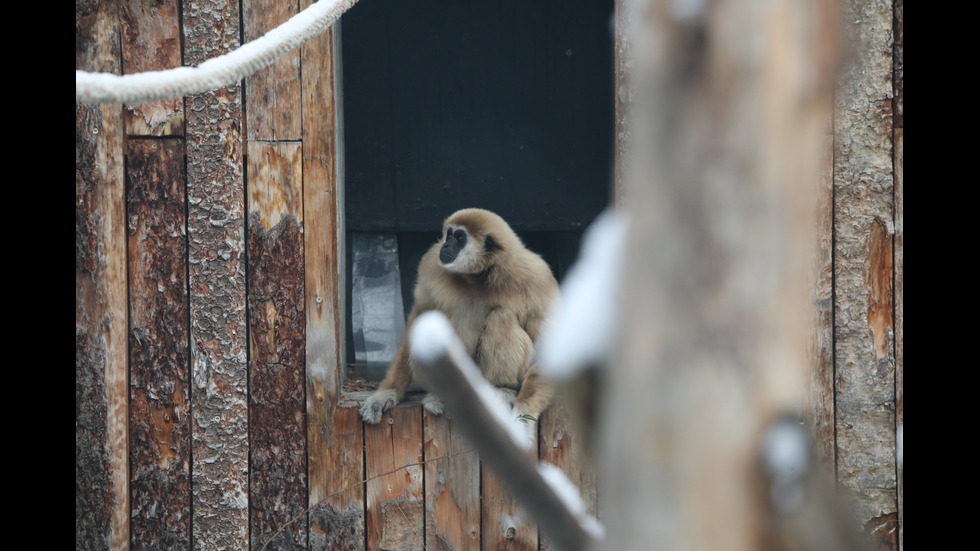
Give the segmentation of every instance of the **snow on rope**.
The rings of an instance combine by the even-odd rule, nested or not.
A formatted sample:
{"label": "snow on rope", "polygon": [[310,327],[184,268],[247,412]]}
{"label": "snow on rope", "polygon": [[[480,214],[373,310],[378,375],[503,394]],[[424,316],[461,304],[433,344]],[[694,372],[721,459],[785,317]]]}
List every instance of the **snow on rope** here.
{"label": "snow on rope", "polygon": [[133,105],[145,102],[196,94],[234,83],[268,66],[309,39],[321,33],[358,1],[356,0],[319,0],[267,34],[224,55],[207,60],[196,67],[181,67],[163,71],[151,71],[121,76],[109,73],[92,73],[76,70],[76,103],[123,103]]}

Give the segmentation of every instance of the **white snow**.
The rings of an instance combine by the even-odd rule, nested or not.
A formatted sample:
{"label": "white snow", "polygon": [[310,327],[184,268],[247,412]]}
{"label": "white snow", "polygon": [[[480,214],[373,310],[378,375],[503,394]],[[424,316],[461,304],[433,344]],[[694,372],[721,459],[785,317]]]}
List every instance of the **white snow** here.
{"label": "white snow", "polygon": [[450,346],[455,339],[455,334],[448,320],[442,313],[435,311],[430,311],[422,314],[417,318],[411,328],[410,343],[411,354],[422,363],[430,364],[447,354]]}
{"label": "white snow", "polygon": [[604,529],[601,523],[589,514],[578,489],[567,477],[561,469],[549,463],[538,463],[538,472],[554,491],[564,504],[567,510],[576,518],[583,529],[598,539],[603,539]]}
{"label": "white snow", "polygon": [[610,209],[598,217],[585,234],[579,259],[566,276],[562,286],[562,298],[552,311],[538,343],[538,360],[541,373],[554,380],[568,380],[584,367],[600,364],[610,356],[616,343],[615,337],[618,326],[617,303],[623,260],[623,247],[626,236],[627,223],[622,215]]}
{"label": "white snow", "polygon": [[462,344],[456,336],[448,320],[441,312],[432,311],[421,314],[415,321],[411,330],[410,348],[413,356],[424,365],[431,364],[446,354],[450,354],[467,381],[491,414],[504,429],[516,445],[522,449],[530,449],[534,441],[534,433],[528,428],[536,426],[519,420],[508,405],[501,399],[496,389],[483,378],[478,368],[465,352]]}

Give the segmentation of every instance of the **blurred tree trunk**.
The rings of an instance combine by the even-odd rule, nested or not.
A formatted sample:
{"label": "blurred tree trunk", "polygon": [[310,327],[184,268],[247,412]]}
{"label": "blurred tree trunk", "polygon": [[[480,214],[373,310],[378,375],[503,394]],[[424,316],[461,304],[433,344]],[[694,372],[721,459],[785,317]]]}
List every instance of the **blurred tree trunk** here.
{"label": "blurred tree trunk", "polygon": [[836,1],[723,0],[710,3],[680,0],[621,6],[617,19],[632,59],[629,124],[631,166],[625,167],[624,204],[631,221],[624,276],[619,351],[609,372],[598,429],[602,510],[609,549],[691,549],[734,550],[772,547],[772,523],[780,504],[771,502],[769,482],[759,468],[763,435],[778,419],[800,415],[807,343],[806,274],[813,245],[812,214],[822,149],[821,133],[828,131],[837,48]]}

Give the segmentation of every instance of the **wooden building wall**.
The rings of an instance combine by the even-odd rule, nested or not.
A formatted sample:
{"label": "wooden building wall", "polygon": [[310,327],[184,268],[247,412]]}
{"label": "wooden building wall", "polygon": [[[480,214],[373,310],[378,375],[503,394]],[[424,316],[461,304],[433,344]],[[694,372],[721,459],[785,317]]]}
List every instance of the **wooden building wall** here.
{"label": "wooden building wall", "polygon": [[[241,84],[187,98],[129,106],[76,104],[76,549],[261,549],[544,549],[550,546],[453,429],[452,417],[432,417],[411,403],[395,409],[377,426],[362,425],[354,403],[340,391],[343,258],[336,253],[343,226],[343,178],[335,36],[330,30]],[[902,480],[895,463],[895,433],[903,418],[903,3],[849,0],[846,17],[858,41],[836,108],[833,137],[828,129],[826,171],[820,204],[820,249],[814,269],[817,310],[811,400],[805,415],[842,485],[857,496],[859,519],[886,550],[902,548]],[[106,0],[76,0],[76,69],[128,73],[197,64],[255,38],[311,3],[268,0],[167,0],[122,3]],[[597,486],[558,405],[539,424],[539,458],[563,467],[595,510]]]}

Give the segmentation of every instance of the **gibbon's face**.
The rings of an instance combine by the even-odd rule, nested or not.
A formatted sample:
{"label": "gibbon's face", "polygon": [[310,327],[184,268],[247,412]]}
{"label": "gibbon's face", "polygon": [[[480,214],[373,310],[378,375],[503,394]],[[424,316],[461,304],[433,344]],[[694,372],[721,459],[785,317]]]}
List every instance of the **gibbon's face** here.
{"label": "gibbon's face", "polygon": [[439,255],[440,265],[448,271],[456,273],[475,273],[480,271],[481,267],[479,246],[463,226],[447,225],[445,237]]}

